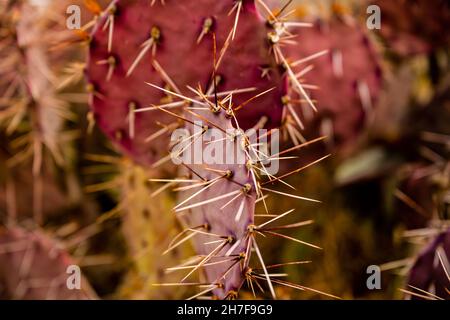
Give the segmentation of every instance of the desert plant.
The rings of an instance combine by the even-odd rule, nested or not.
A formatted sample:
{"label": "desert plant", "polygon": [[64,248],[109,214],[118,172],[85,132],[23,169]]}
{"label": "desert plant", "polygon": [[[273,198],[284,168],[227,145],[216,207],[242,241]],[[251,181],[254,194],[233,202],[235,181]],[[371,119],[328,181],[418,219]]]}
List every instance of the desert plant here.
{"label": "desert plant", "polygon": [[[255,202],[264,202],[267,193],[311,201],[315,200],[275,190],[266,186],[277,182],[308,167],[304,166],[279,177],[269,174],[263,162],[279,160],[283,155],[320,140],[300,143],[271,157],[256,150],[256,145],[243,130],[263,128],[272,129],[281,126],[283,113],[283,96],[289,91],[296,91],[314,111],[316,108],[283,51],[283,46],[290,43],[290,29],[311,26],[298,22],[288,22],[282,14],[276,15],[265,9],[270,17],[267,21],[258,13],[254,1],[244,1],[164,3],[141,1],[114,1],[102,12],[91,37],[87,75],[90,102],[96,121],[110,139],[138,163],[157,168],[175,158],[179,158],[187,148],[169,147],[169,136],[176,128],[185,128],[189,134],[182,141],[189,146],[198,139],[208,135],[212,128],[222,132],[233,131],[232,138],[209,142],[214,144],[224,140],[224,150],[240,150],[244,164],[233,162],[228,166],[217,162],[195,166],[182,161],[181,177],[168,179],[169,185],[188,183],[176,189],[182,192],[180,203],[174,209],[175,213],[187,210],[187,214],[181,213],[181,221],[188,227],[172,242],[171,249],[195,236],[196,264],[185,264],[170,270],[192,269],[177,286],[183,285],[193,272],[204,268],[203,276],[208,284],[195,283],[204,289],[196,297],[212,292],[218,298],[234,298],[246,279],[250,283],[263,279],[267,281],[271,294],[275,297],[272,282],[284,285],[292,284],[270,277],[255,239],[256,234],[268,234],[315,246],[280,234],[277,230],[299,227],[310,222],[280,227],[264,228],[269,224],[291,213],[291,210],[260,225],[254,225]],[[264,274],[259,273],[249,267],[250,255],[254,248]],[[184,18],[178,24],[168,23],[172,15]],[[274,139],[276,131],[270,131],[267,135]],[[198,133],[197,121],[204,122]],[[200,153],[208,148],[202,144]],[[156,182],[165,179],[152,179]]]}
{"label": "desert plant", "polygon": [[96,295],[84,277],[80,279],[80,288],[71,288],[67,285],[70,271],[69,267],[76,265],[74,261],[65,250],[62,242],[58,242],[52,239],[40,231],[28,231],[22,228],[15,227],[10,229],[0,228],[0,296],[11,299],[42,300],[49,300],[72,299],[79,300],[96,299]]}

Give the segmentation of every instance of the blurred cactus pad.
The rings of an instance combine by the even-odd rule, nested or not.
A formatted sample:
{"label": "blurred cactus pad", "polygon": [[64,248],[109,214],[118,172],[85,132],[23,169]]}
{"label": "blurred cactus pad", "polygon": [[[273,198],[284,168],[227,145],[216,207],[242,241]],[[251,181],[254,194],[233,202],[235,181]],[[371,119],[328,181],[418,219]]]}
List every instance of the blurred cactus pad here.
{"label": "blurred cactus pad", "polygon": [[449,1],[440,0],[76,0],[0,0],[0,300],[189,299],[397,299],[450,300],[450,76]]}

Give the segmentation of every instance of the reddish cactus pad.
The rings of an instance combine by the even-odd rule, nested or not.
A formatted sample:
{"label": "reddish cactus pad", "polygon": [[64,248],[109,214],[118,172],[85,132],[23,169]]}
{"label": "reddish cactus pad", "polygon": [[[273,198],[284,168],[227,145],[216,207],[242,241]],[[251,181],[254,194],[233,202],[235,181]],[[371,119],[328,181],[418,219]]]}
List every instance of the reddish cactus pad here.
{"label": "reddish cactus pad", "polygon": [[[248,229],[254,222],[254,216],[256,196],[254,184],[246,165],[248,160],[243,148],[243,135],[238,135],[234,139],[230,136],[222,142],[220,137],[208,137],[208,131],[204,136],[207,141],[217,141],[213,144],[223,150],[224,158],[231,155],[236,155],[235,160],[240,158],[244,161],[228,161],[227,164],[216,163],[195,165],[187,164],[190,169],[187,173],[187,179],[197,179],[201,181],[199,177],[211,183],[180,193],[180,203],[177,207],[181,219],[188,227],[202,232],[193,238],[196,251],[198,255],[207,256],[217,250],[204,268],[207,281],[212,284],[218,284],[217,288],[213,291],[214,295],[221,299],[235,297],[245,279],[245,268],[249,265],[251,240],[248,236]],[[226,118],[224,110],[217,114],[208,110],[194,111],[204,119],[203,125],[209,126],[213,123],[222,129],[234,131],[232,121]],[[204,150],[211,145],[204,141],[200,150]],[[189,133],[193,134],[195,129],[193,125],[188,125]],[[204,190],[190,200],[185,201],[203,188]],[[199,117],[189,116],[192,121],[199,121]],[[192,152],[184,152],[193,156],[196,151],[193,147]],[[204,202],[208,202],[203,205],[197,205]],[[226,261],[221,263],[215,262]]]}
{"label": "reddish cactus pad", "polygon": [[[137,109],[171,102],[165,94],[149,86],[145,82],[176,90],[155,66],[154,60],[159,64],[167,75],[184,95],[194,96],[185,86],[197,87],[199,83],[205,91],[210,85],[213,71],[214,48],[213,33],[216,37],[217,49],[217,60],[234,25],[237,10],[230,12],[239,3],[233,0],[221,1],[184,1],[168,0],[163,4],[157,0],[153,6],[149,0],[121,1],[115,0],[104,17],[100,19],[92,38],[90,46],[87,73],[90,89],[94,92],[91,103],[97,122],[102,130],[136,161],[142,164],[152,164],[161,157],[162,152],[167,151],[167,136],[148,142],[144,140],[174,120],[171,117],[159,111],[136,113],[134,138],[130,138],[128,117],[131,103]],[[252,127],[263,116],[269,116],[268,128],[280,125],[282,111],[281,100],[283,87],[281,77],[269,51],[266,26],[258,14],[253,1],[242,1],[235,37],[225,54],[217,71],[221,80],[218,85],[218,92],[253,87],[256,91],[238,96],[233,102],[238,105],[258,93],[275,87],[276,89],[247,105],[238,114],[241,125],[246,128]],[[108,40],[110,26],[104,27],[111,15],[115,16],[112,41]],[[128,78],[127,73],[147,44],[147,50]],[[110,78],[107,82],[110,65],[112,69]],[[268,77],[264,77],[266,70],[270,71]],[[112,47],[108,53],[108,43]],[[176,108],[170,110],[177,112]]]}
{"label": "reddish cactus pad", "polygon": [[73,300],[95,299],[95,295],[87,282],[82,280],[80,290],[76,289],[72,290],[68,289],[66,282],[70,274],[67,273],[68,267],[75,264],[69,255],[49,238],[39,232],[29,232],[19,228],[15,228],[7,230],[0,229],[0,289],[1,287],[0,295],[10,299],[41,300]]}
{"label": "reddish cactus pad", "polygon": [[305,115],[307,127],[318,125],[325,119],[330,119],[333,126],[332,134],[335,139],[335,143],[339,145],[350,143],[356,138],[363,127],[370,112],[370,108],[374,107],[382,85],[380,59],[373,47],[368,37],[360,27],[348,25],[336,19],[324,24],[317,22],[313,28],[303,28],[298,31],[298,45],[286,47],[292,62],[299,60],[325,50],[329,50],[329,53],[313,60],[298,65],[294,68],[299,72],[310,64],[314,66],[313,70],[304,76],[305,83],[318,86],[319,90],[311,90],[310,94],[312,99],[316,99],[319,113],[312,118]]}

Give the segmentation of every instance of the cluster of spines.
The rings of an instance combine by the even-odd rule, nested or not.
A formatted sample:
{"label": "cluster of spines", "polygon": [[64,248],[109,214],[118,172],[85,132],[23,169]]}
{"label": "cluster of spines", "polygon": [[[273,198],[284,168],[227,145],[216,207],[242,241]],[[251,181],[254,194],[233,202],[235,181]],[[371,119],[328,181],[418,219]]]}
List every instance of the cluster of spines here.
{"label": "cluster of spines", "polygon": [[[246,280],[252,285],[262,279],[267,281],[272,296],[276,297],[272,282],[302,289],[306,288],[279,280],[269,273],[255,240],[256,234],[273,235],[316,247],[275,231],[303,226],[309,222],[271,228],[267,225],[293,212],[292,210],[278,216],[268,214],[265,202],[266,192],[309,201],[315,200],[275,190],[267,185],[280,182],[291,187],[283,179],[308,167],[308,165],[278,177],[269,174],[263,165],[263,161],[290,159],[285,154],[321,140],[306,141],[299,132],[302,127],[300,119],[291,106],[289,112],[294,121],[288,131],[296,146],[272,156],[258,154],[241,129],[265,127],[271,129],[282,125],[284,95],[290,87],[316,112],[315,105],[306,92],[308,86],[301,82],[302,73],[296,74],[290,61],[284,52],[284,46],[295,44],[290,28],[311,27],[311,23],[287,22],[288,13],[283,10],[274,14],[259,0],[268,18],[266,23],[257,12],[254,1],[238,1],[216,3],[212,7],[199,2],[185,7],[172,3],[152,3],[148,13],[159,11],[159,15],[146,20],[147,24],[156,17],[163,22],[151,26],[150,35],[139,40],[134,34],[131,39],[127,30],[132,30],[146,15],[140,8],[149,5],[138,1],[124,4],[115,0],[102,12],[90,41],[90,58],[87,70],[90,103],[100,127],[136,161],[155,168],[170,161],[174,155],[170,154],[159,159],[148,153],[153,148],[158,156],[162,150],[167,150],[168,133],[183,126],[191,132],[190,143],[206,134],[210,126],[223,131],[232,128],[240,132],[230,143],[237,148],[243,141],[246,165],[233,164],[228,167],[217,164],[210,167],[182,164],[183,177],[167,180],[166,189],[183,182],[189,185],[175,189],[187,195],[174,211],[179,212],[188,228],[171,244],[170,250],[193,237],[198,254],[195,264],[191,261],[178,267],[183,270],[192,269],[179,285],[190,285],[186,281],[195,270],[204,269],[207,283],[193,283],[206,289],[193,297],[198,297],[210,292],[220,298],[235,298],[240,288]],[[167,41],[175,36],[166,30],[166,13],[174,14],[176,10],[185,10],[185,14],[193,15],[195,37],[179,39],[174,44]],[[269,221],[256,226],[254,208],[257,201],[264,204]],[[197,54],[196,59],[213,61],[206,68],[189,60],[187,55],[181,57],[176,51],[184,52],[185,47]],[[264,273],[260,274],[249,267],[250,255],[254,249]],[[197,137],[192,133],[195,120],[207,122]],[[121,37],[136,44],[129,46],[119,46]],[[174,56],[167,56],[167,51],[177,56],[181,67],[173,63]],[[188,35],[192,25],[182,25]],[[135,45],[139,47],[136,54],[130,53]],[[315,54],[304,59],[312,60],[321,54]],[[261,56],[266,63],[255,65],[255,61],[261,61]],[[253,27],[253,33],[245,32],[249,27]],[[214,19],[207,19],[215,11]],[[267,181],[260,180],[267,173]],[[213,246],[212,251],[206,250],[207,246]],[[210,222],[213,216],[217,225]],[[176,44],[177,51],[170,50]],[[209,87],[204,93],[201,87]],[[147,118],[137,116],[147,114]]]}
{"label": "cluster of spines", "polygon": [[[287,124],[287,132],[295,143],[305,142],[300,132],[303,127],[300,117],[285,97],[289,87],[300,95],[300,101],[305,101],[313,111],[317,109],[305,91],[312,87],[301,80],[303,73],[294,73],[292,64],[284,52],[284,47],[295,45],[290,28],[311,27],[309,23],[287,21],[288,14],[274,14],[264,7],[269,22],[265,26],[252,1],[233,1],[230,10],[225,3],[216,4],[217,8],[208,8],[200,3],[181,8],[178,4],[155,5],[149,12],[158,11],[160,18],[148,17],[139,9],[147,5],[138,1],[131,4],[123,4],[115,0],[103,13],[90,42],[90,52],[87,72],[91,97],[90,101],[97,122],[104,131],[135,160],[146,165],[154,163],[164,148],[163,141],[167,141],[167,133],[177,127],[177,123],[169,122],[167,114],[147,111],[155,110],[159,107],[174,110],[181,107],[185,102],[173,103],[165,93],[146,88],[144,82],[151,82],[185,95],[190,93],[186,85],[193,86],[200,82],[204,87],[211,83],[211,66],[203,63],[211,58],[213,38],[222,49],[217,58],[217,84],[223,91],[231,91],[241,88],[258,88],[262,91],[271,90],[266,95],[254,97],[251,108],[242,106],[236,114],[243,128],[247,129],[264,120],[267,128],[279,127],[283,122]],[[184,37],[180,42],[174,30],[166,31],[164,18],[168,15],[181,11],[192,17],[187,25],[176,26],[177,30],[183,28]],[[152,25],[149,37],[137,36],[132,32],[135,22],[142,18]],[[113,45],[123,37],[132,44],[128,46]],[[323,52],[303,58],[308,61],[320,56]],[[251,97],[251,92],[241,95],[242,102]],[[289,120],[283,121],[283,113],[290,113]],[[175,86],[170,78],[176,79],[179,87]],[[208,17],[212,14],[217,11],[213,19]],[[238,50],[243,46],[247,50]],[[123,87],[130,88],[124,92]],[[199,44],[197,38],[203,40]],[[202,62],[196,63],[199,58]]]}
{"label": "cluster of spines", "polygon": [[[267,281],[272,296],[276,297],[272,283],[297,287],[302,287],[274,278],[275,274],[269,274],[255,237],[259,235],[280,237],[317,248],[317,246],[283,235],[277,231],[309,225],[313,221],[307,221],[273,228],[270,224],[292,213],[292,209],[280,215],[262,214],[261,217],[272,218],[261,224],[255,224],[255,207],[258,202],[264,203],[268,192],[309,201],[314,200],[275,190],[266,186],[278,182],[286,183],[283,178],[300,171],[304,168],[277,177],[270,174],[264,166],[265,162],[279,159],[291,150],[270,156],[255,149],[257,144],[252,144],[249,136],[239,129],[239,125],[228,101],[230,97],[218,100],[216,104],[208,99],[201,101],[196,105],[185,109],[185,119],[189,134],[177,143],[182,145],[170,155],[175,158],[182,158],[187,154],[187,159],[192,159],[192,151],[187,147],[194,144],[196,140],[207,136],[209,129],[217,129],[225,133],[223,138],[208,139],[203,143],[202,148],[207,144],[220,144],[226,155],[242,152],[246,161],[227,164],[216,163],[196,165],[188,162],[183,162],[182,176],[174,179],[153,179],[154,182],[168,182],[169,186],[179,185],[176,190],[181,191],[180,203],[173,209],[186,226],[185,230],[171,242],[168,252],[190,239],[194,240],[197,254],[193,259],[177,267],[169,268],[170,271],[189,271],[181,282],[173,285],[197,285],[205,289],[192,297],[198,298],[212,291],[214,296],[221,299],[236,298],[239,290],[246,281],[254,293],[255,283],[262,279]],[[193,273],[200,269],[204,269],[207,283],[186,282]],[[260,273],[249,266],[252,251],[254,251],[262,267]],[[194,126],[200,126],[198,130],[195,134]],[[305,146],[300,144],[296,149]],[[261,177],[268,176],[266,181]],[[200,92],[199,96],[206,96]],[[195,121],[202,121],[201,125]]]}
{"label": "cluster of spines", "polygon": [[[63,51],[52,51],[53,36],[57,37],[59,31],[58,27],[52,24],[54,16],[49,15],[50,8],[37,7],[29,1],[3,1],[1,5],[1,41],[0,54],[2,58],[0,92],[2,96],[0,111],[0,124],[8,142],[4,147],[12,154],[6,163],[11,172],[19,165],[25,164],[32,173],[33,213],[36,221],[41,225],[44,219],[43,196],[45,185],[44,171],[54,167],[48,162],[54,163],[61,167],[67,164],[64,144],[72,140],[77,136],[75,132],[64,131],[66,122],[74,117],[67,102],[59,96],[59,75],[54,73],[54,66],[64,62],[67,57]],[[13,211],[10,216],[17,216]]]}
{"label": "cluster of spines", "polygon": [[405,288],[400,289],[407,298],[433,300],[448,299],[450,292],[450,268],[449,259],[450,255],[449,234],[450,172],[450,163],[447,159],[450,140],[449,135],[428,131],[423,131],[420,136],[418,149],[421,162],[407,165],[399,172],[400,184],[395,190],[394,195],[397,201],[394,206],[395,213],[405,220],[405,224],[408,229],[404,233],[405,238],[414,244],[419,245],[419,252],[410,258],[386,264],[395,267],[404,267],[407,272]]}
{"label": "cluster of spines", "polygon": [[[320,107],[319,115],[312,116],[305,107],[300,114],[305,120],[305,126],[310,130],[315,127],[324,135],[329,136],[329,141],[339,147],[347,147],[356,141],[361,135],[362,129],[367,127],[371,122],[378,97],[382,87],[382,72],[380,55],[375,48],[374,43],[366,32],[356,24],[351,24],[340,19],[334,18],[330,21],[320,21],[315,23],[313,28],[301,30],[299,35],[304,41],[304,46],[293,46],[288,49],[292,57],[298,57],[293,64],[297,66],[303,66],[307,73],[303,76],[306,80],[315,85],[309,86],[311,95],[317,102]],[[301,57],[318,51],[325,54],[309,65],[309,60]],[[294,96],[291,100],[298,100]]]}

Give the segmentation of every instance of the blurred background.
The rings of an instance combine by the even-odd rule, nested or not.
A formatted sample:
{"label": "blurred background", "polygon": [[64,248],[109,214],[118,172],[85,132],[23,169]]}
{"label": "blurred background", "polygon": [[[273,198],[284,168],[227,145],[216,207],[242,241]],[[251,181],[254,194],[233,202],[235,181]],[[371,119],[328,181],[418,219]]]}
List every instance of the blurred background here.
{"label": "blurred background", "polygon": [[[438,236],[449,232],[450,172],[450,6],[447,1],[393,0],[334,0],[308,1],[294,0],[287,10],[295,20],[313,22],[315,27],[299,29],[299,55],[304,56],[329,48],[329,54],[312,62],[314,69],[306,77],[308,82],[321,88],[310,93],[320,111],[315,115],[301,111],[307,125],[303,136],[309,140],[324,134],[330,137],[325,143],[298,151],[299,161],[281,168],[289,171],[327,154],[332,156],[287,180],[305,196],[322,200],[320,205],[269,197],[268,208],[281,213],[295,207],[304,220],[313,219],[315,224],[286,234],[318,245],[324,250],[316,250],[277,238],[263,240],[261,244],[267,264],[303,260],[311,263],[283,267],[290,281],[347,299],[402,299],[409,296],[412,268]],[[27,14],[19,10],[18,2],[1,0],[0,15],[0,298],[7,299],[79,298],[68,295],[49,295],[48,282],[63,273],[68,264],[80,265],[86,284],[80,298],[96,297],[111,299],[172,299],[186,297],[188,289],[152,286],[153,283],[169,282],[180,277],[163,271],[188,256],[192,249],[187,246],[162,256],[170,241],[181,229],[170,211],[176,199],[172,193],[161,193],[149,200],[149,196],[161,187],[147,182],[155,173],[135,164],[120,153],[93,123],[83,76],[85,47],[80,39],[84,34],[66,29],[66,8],[73,3],[81,7],[83,24],[91,20],[96,7],[105,8],[108,1],[30,1]],[[450,280],[437,277],[443,281],[427,279],[422,289],[448,299]],[[319,294],[286,288],[276,288],[280,299],[323,299]],[[380,266],[381,290],[369,290],[367,268],[372,265]],[[55,251],[65,259],[52,263],[38,263],[40,253]],[[42,280],[42,272],[55,268],[44,283],[23,280],[20,274],[34,273]],[[440,247],[440,263],[448,266],[450,240]],[[439,262],[417,271],[425,278],[435,275]],[[281,10],[288,1],[265,0],[273,12]],[[250,291],[243,290],[240,298],[252,298]],[[380,9],[380,19],[376,21],[376,8]],[[268,13],[260,6],[262,16]]]}

